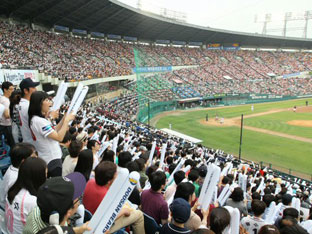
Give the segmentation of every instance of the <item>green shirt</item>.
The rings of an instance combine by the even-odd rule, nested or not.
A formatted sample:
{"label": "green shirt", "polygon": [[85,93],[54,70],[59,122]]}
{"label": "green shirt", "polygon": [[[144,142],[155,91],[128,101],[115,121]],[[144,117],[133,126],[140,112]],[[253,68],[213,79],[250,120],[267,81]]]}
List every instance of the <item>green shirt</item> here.
{"label": "green shirt", "polygon": [[23,234],[35,234],[41,230],[49,226],[50,225],[42,221],[39,207],[34,207],[31,212],[28,216],[26,220],[26,224],[23,230]]}
{"label": "green shirt", "polygon": [[194,182],[193,184],[195,187],[195,194],[198,199],[199,196],[199,191],[200,185],[198,183]]}

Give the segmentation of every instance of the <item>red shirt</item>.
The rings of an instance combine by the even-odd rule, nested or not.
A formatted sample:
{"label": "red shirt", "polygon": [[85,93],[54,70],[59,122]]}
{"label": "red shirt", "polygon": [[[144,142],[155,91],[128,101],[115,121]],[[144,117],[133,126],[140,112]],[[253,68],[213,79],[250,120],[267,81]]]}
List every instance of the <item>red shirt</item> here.
{"label": "red shirt", "polygon": [[83,203],[86,209],[90,211],[93,215],[105,196],[109,188],[110,187],[104,186],[100,186],[96,184],[95,179],[90,179],[87,184],[84,192],[83,199]]}

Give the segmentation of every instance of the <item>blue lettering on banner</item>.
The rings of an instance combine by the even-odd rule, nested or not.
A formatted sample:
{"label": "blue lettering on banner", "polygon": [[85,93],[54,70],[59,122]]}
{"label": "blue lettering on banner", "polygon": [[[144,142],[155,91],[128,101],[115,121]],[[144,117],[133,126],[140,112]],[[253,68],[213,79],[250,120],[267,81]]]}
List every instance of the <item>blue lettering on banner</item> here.
{"label": "blue lettering on banner", "polygon": [[170,42],[170,40],[156,40],[156,43],[161,44],[169,44]]}
{"label": "blue lettering on banner", "polygon": [[56,30],[69,32],[69,28],[64,26],[56,25],[54,27]]}
{"label": "blue lettering on banner", "polygon": [[133,72],[135,73],[139,72],[140,73],[157,72],[167,72],[172,71],[172,66],[167,66],[165,67],[143,67],[133,68]]}
{"label": "blue lettering on banner", "polygon": [[301,75],[301,73],[299,72],[297,73],[287,74],[283,75],[283,78],[288,78]]}
{"label": "blue lettering on banner", "polygon": [[186,45],[186,42],[184,41],[172,41],[173,44],[180,45]]}
{"label": "blue lettering on banner", "polygon": [[108,34],[107,37],[111,39],[121,39],[121,36],[119,35],[112,34]]}
{"label": "blue lettering on banner", "polygon": [[137,37],[124,36],[124,38],[123,36],[124,40],[131,41],[137,41]]}
{"label": "blue lettering on banner", "polygon": [[204,43],[200,42],[190,42],[187,44],[196,46],[200,46]]}
{"label": "blue lettering on banner", "polygon": [[223,47],[224,50],[240,50],[240,47],[236,47],[233,46],[229,47]]}
{"label": "blue lettering on banner", "polygon": [[205,48],[208,50],[219,50],[223,48],[222,46],[220,47],[211,47]]}
{"label": "blue lettering on banner", "polygon": [[128,198],[132,190],[131,187],[128,187],[125,193],[122,198],[119,202],[117,206],[109,219],[104,228],[102,232],[104,233],[108,230],[109,230],[118,214],[120,211],[123,205]]}
{"label": "blue lettering on banner", "polygon": [[78,29],[73,29],[72,32],[74,33],[83,34],[87,34],[87,31],[86,30]]}
{"label": "blue lettering on banner", "polygon": [[96,32],[91,32],[92,37],[93,36],[100,37],[104,37],[104,33]]}

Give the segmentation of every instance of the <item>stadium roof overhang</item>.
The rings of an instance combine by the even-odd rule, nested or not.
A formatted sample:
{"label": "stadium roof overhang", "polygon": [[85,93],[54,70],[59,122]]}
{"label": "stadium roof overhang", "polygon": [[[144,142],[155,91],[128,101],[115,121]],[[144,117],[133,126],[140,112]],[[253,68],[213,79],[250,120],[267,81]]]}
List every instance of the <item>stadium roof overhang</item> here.
{"label": "stadium roof overhang", "polygon": [[230,43],[238,43],[243,46],[258,47],[287,48],[293,48],[312,49],[312,40],[299,38],[287,38],[275,36],[267,36],[216,29],[181,23],[156,15],[138,10],[115,0],[2,0],[0,4],[0,15],[26,20],[30,22],[43,24],[49,27],[56,25],[61,25],[66,27],[86,30],[89,32],[101,32],[106,34],[110,34],[135,37],[141,40],[145,40],[154,41],[158,39],[162,40],[211,43],[219,43],[223,44]]}

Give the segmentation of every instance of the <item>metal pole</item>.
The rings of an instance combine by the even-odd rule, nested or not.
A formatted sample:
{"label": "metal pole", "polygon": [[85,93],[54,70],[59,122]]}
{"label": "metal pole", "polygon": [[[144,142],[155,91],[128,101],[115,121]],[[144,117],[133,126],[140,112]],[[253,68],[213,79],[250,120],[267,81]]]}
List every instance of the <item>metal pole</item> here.
{"label": "metal pole", "polygon": [[150,127],[150,101],[148,98],[148,130]]}
{"label": "metal pole", "polygon": [[241,124],[240,139],[239,154],[239,160],[241,160],[241,153],[242,141],[243,127],[243,113],[241,116]]}

